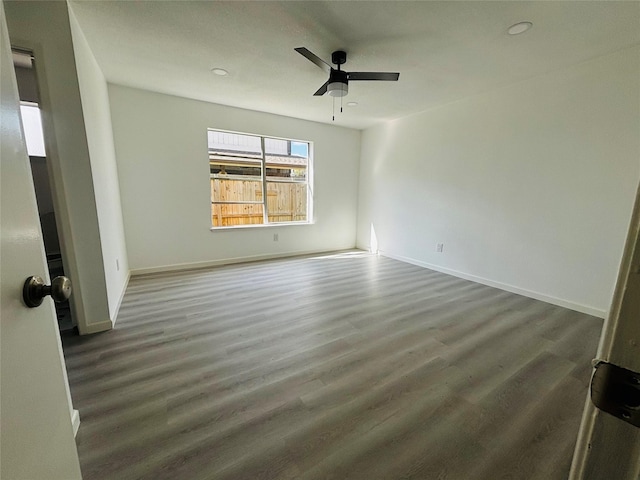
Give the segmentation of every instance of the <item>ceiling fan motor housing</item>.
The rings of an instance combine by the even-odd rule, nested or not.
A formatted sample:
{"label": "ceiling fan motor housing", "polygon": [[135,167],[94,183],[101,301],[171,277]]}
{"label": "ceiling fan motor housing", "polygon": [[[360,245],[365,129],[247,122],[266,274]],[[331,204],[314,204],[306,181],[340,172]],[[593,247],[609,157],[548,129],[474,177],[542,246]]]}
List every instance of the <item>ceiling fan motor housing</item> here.
{"label": "ceiling fan motor housing", "polygon": [[330,75],[329,82],[327,86],[327,91],[330,96],[337,97],[342,97],[347,95],[348,91],[348,76],[347,72],[332,69]]}

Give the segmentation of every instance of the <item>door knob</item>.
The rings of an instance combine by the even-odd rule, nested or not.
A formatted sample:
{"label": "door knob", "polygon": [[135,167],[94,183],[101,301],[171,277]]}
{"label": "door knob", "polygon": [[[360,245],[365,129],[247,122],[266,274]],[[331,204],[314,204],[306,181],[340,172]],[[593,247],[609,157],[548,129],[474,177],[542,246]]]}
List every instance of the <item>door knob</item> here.
{"label": "door knob", "polygon": [[43,279],[38,276],[31,276],[25,280],[23,291],[23,298],[26,306],[32,308],[41,305],[45,296],[50,295],[55,302],[63,302],[69,299],[71,292],[71,282],[66,276],[59,276],[53,279],[50,285],[45,285]]}

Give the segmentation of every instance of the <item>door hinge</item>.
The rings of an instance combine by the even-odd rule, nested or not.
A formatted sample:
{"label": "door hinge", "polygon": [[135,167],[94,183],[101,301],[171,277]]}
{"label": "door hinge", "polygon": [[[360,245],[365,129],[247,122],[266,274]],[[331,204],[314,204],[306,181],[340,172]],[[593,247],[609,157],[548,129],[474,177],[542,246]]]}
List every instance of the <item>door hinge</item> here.
{"label": "door hinge", "polygon": [[640,428],[640,373],[629,370],[603,361],[597,361],[594,366],[595,370],[591,382],[591,400],[597,408],[635,426]]}

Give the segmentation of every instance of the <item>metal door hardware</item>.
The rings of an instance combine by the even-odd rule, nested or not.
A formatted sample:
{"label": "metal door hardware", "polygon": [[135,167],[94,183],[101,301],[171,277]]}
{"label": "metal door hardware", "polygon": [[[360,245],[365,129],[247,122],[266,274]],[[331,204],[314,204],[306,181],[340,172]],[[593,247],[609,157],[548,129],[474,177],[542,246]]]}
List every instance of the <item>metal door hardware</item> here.
{"label": "metal door hardware", "polygon": [[591,399],[596,407],[622,420],[640,428],[640,373],[635,372],[606,362],[599,362],[594,366],[595,370],[591,383]]}
{"label": "metal door hardware", "polygon": [[71,282],[67,277],[61,276],[57,277],[52,280],[51,285],[46,285],[41,277],[37,276],[31,276],[25,280],[23,288],[23,299],[26,306],[32,308],[41,305],[45,296],[50,295],[55,302],[62,302],[69,299],[71,293]]}

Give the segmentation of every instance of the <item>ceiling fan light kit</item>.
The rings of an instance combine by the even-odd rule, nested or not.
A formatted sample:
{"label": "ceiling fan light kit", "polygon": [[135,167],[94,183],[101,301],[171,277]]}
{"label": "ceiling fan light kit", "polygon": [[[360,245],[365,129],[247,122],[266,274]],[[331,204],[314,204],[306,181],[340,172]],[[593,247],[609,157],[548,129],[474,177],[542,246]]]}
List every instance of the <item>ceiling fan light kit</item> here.
{"label": "ceiling fan light kit", "polygon": [[348,93],[348,84],[337,81],[332,83],[329,83],[327,87],[327,91],[330,96],[337,97],[345,97]]}
{"label": "ceiling fan light kit", "polygon": [[332,70],[330,74],[330,78],[327,85],[327,91],[330,96],[337,97],[342,97],[347,95],[348,91],[348,81],[347,72],[339,70]]}

